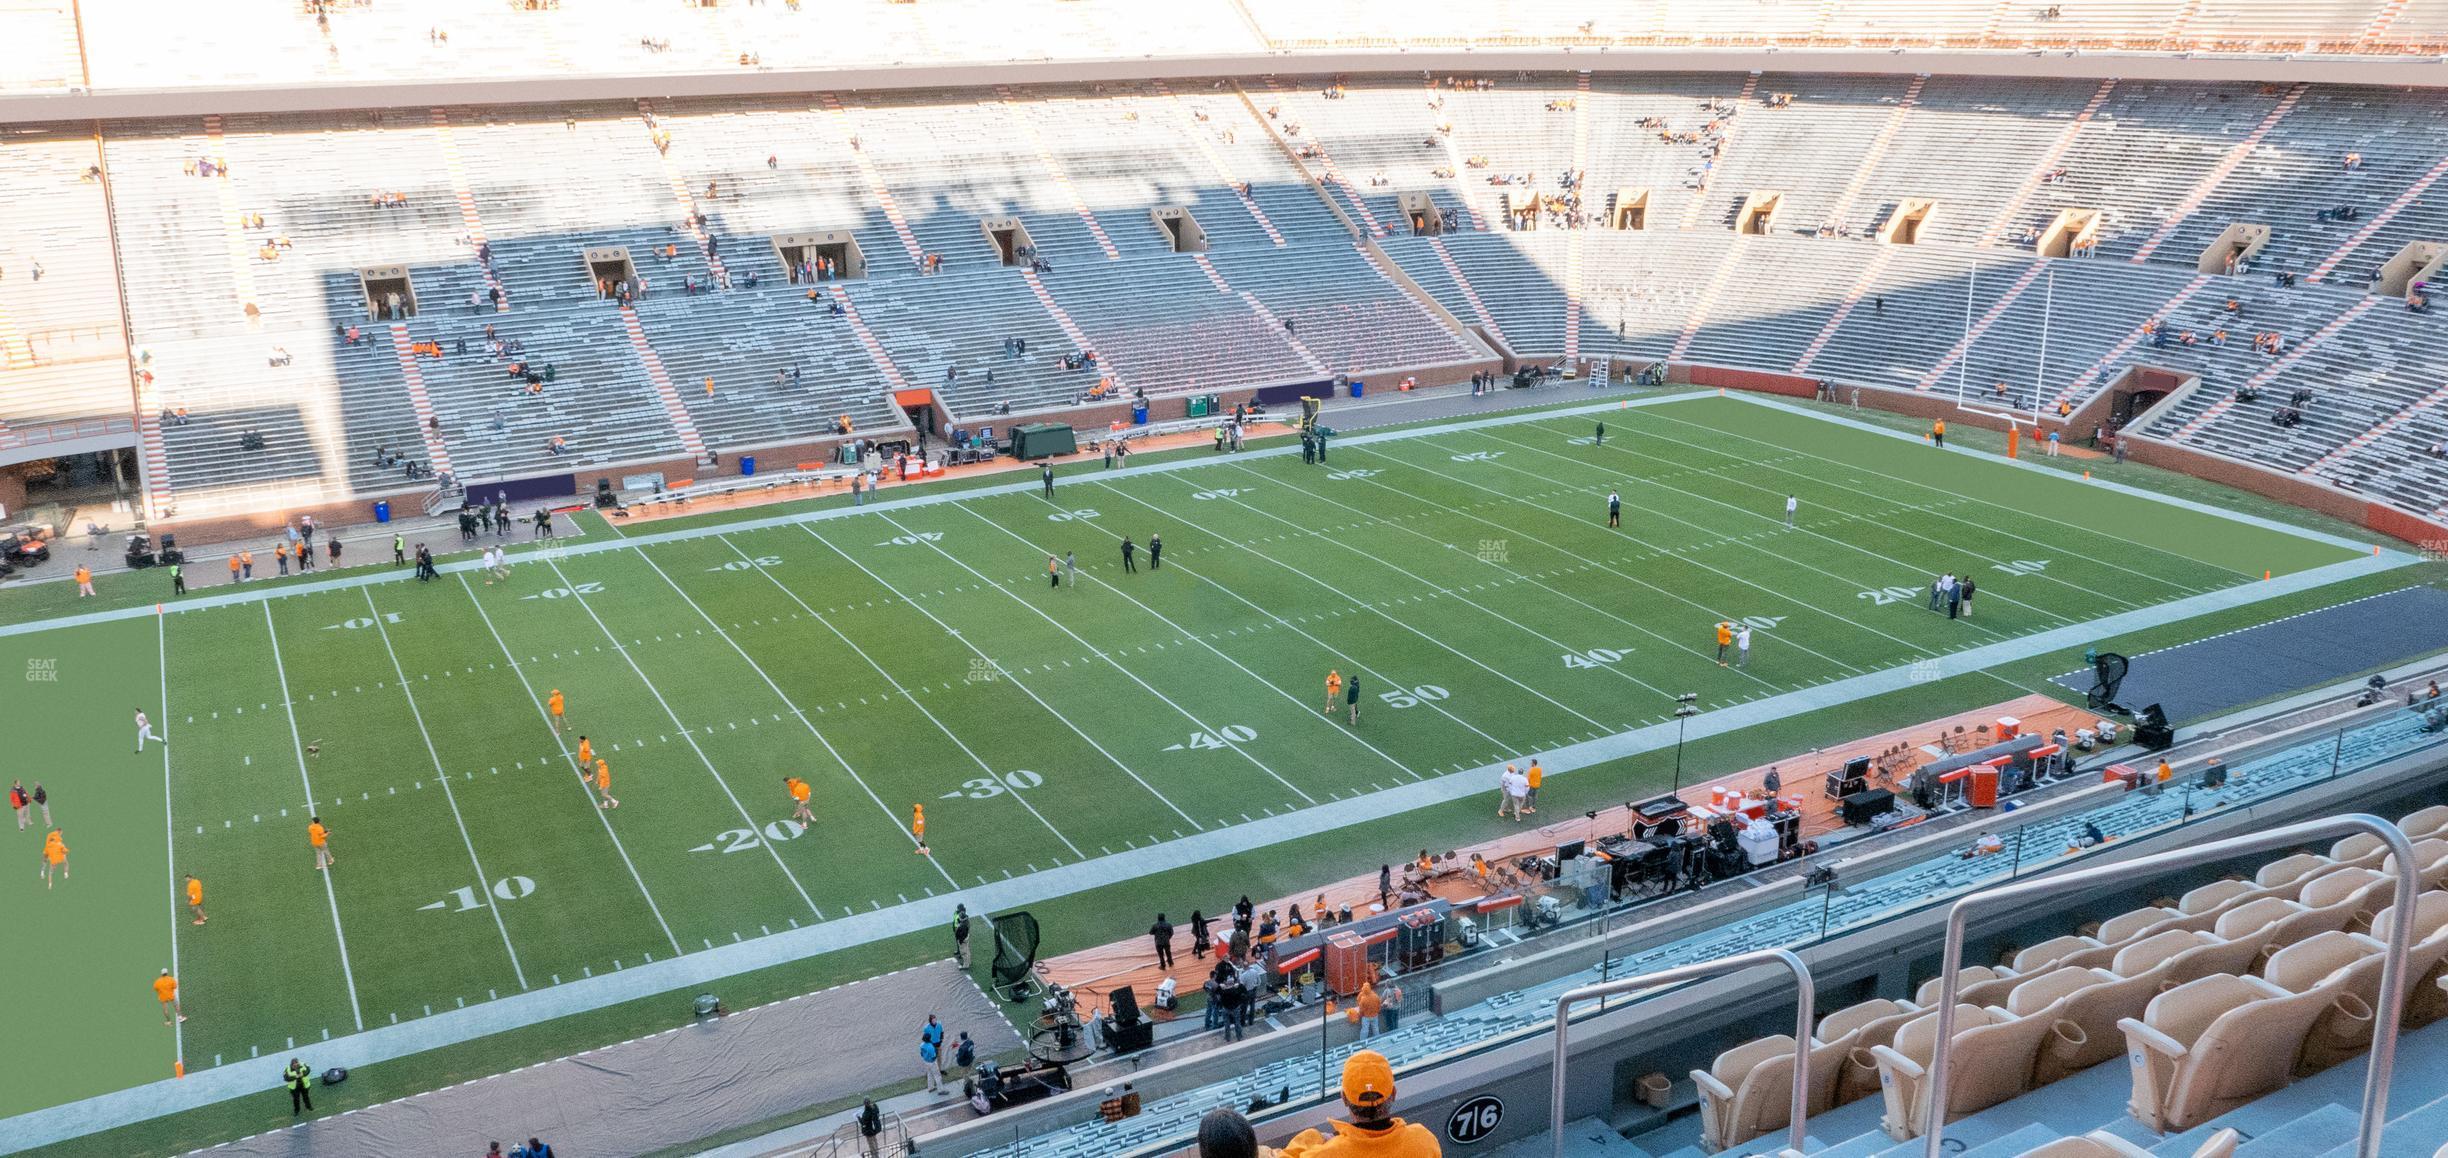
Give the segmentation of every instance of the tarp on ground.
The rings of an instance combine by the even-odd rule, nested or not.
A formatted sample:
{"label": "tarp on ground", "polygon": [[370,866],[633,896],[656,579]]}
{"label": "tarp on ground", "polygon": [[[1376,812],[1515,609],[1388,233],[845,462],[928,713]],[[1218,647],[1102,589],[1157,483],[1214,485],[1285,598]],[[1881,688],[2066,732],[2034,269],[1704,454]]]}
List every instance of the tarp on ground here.
{"label": "tarp on ground", "polygon": [[[2130,657],[2132,666],[2116,699],[2134,710],[2159,702],[2171,722],[2182,723],[2208,719],[2276,696],[2342,681],[2369,670],[2391,667],[2448,648],[2448,589],[2420,586],[2366,597],[2200,640]],[[2056,677],[2052,682],[2079,693],[2094,683],[2091,670],[2082,669]]]}
{"label": "tarp on ground", "polygon": [[[985,1057],[1017,1049],[1020,1037],[968,975],[947,960],[857,982],[499,1075],[262,1134],[204,1151],[216,1155],[303,1158],[312,1155],[478,1155],[491,1140],[511,1144],[538,1136],[563,1154],[602,1158],[645,1154],[765,1121],[810,1106],[855,1097],[881,1084],[920,1076],[917,1039],[928,1013],[941,1017],[948,1041],[967,1031]],[[321,1106],[348,1105],[348,1086],[316,1090]],[[675,1020],[688,1020],[686,999],[674,997]],[[260,1097],[285,1102],[288,1095],[274,1088]],[[312,1049],[300,1054],[313,1066]]]}

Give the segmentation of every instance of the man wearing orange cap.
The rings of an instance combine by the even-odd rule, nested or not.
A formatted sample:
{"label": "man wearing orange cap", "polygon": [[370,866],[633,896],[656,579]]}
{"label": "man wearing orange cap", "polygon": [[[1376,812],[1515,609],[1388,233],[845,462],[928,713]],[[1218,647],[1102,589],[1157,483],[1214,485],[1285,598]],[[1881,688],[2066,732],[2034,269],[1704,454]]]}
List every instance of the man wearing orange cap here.
{"label": "man wearing orange cap", "polygon": [[1349,1056],[1342,1074],[1342,1095],[1352,1121],[1334,1123],[1331,1138],[1314,1129],[1304,1130],[1278,1151],[1281,1158],[1440,1158],[1441,1146],[1430,1129],[1393,1116],[1394,1083],[1390,1065],[1381,1053],[1363,1049]]}

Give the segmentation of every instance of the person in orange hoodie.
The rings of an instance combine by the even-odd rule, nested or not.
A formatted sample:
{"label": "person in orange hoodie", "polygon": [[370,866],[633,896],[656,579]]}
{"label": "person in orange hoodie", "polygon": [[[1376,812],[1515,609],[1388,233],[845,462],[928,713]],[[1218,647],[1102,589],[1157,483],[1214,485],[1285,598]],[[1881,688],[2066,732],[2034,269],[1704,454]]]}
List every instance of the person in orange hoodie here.
{"label": "person in orange hoodie", "polygon": [[1939,419],[1934,422],[1932,430],[1932,443],[1938,448],[1943,448],[1946,431],[1946,425],[1943,419]]}
{"label": "person in orange hoodie", "polygon": [[79,592],[79,598],[90,597],[94,595],[92,584],[92,573],[89,566],[81,563],[76,570],[74,576]]}
{"label": "person in orange hoodie", "polygon": [[1356,1006],[1359,1018],[1359,1035],[1361,1040],[1366,1040],[1379,1033],[1379,1023],[1382,1012],[1382,1000],[1372,982],[1364,980],[1356,999]]}
{"label": "person in orange hoodie", "polygon": [[1425,1127],[1392,1115],[1395,1086],[1389,1061],[1374,1050],[1362,1050],[1350,1055],[1345,1064],[1341,1083],[1343,1099],[1352,1120],[1332,1123],[1332,1136],[1313,1128],[1301,1132],[1279,1151],[1283,1158],[1438,1158],[1443,1153],[1435,1135]]}

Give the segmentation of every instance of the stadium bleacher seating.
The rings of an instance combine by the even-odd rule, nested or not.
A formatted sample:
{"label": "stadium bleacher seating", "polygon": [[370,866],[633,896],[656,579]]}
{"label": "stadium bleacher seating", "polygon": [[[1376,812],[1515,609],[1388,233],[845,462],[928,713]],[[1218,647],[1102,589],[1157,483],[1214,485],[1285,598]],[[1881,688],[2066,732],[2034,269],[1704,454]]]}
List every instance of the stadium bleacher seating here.
{"label": "stadium bleacher seating", "polygon": [[[2385,855],[2374,838],[2356,835],[2323,852],[2273,858],[2254,880],[2207,886],[2167,909],[2152,907],[2023,950],[2011,961],[1973,971],[1964,993],[1994,1007],[2044,977],[2052,1000],[2028,1014],[2106,1029],[2106,1041],[2047,1033],[2030,1035],[2034,1075],[2050,1071],[2058,1080],[1999,1098],[1982,1129],[1949,1130],[1976,1146],[2037,1121],[2060,1123],[2065,1111],[2088,1116],[2069,1136],[2110,1122],[2127,1084],[2118,1020],[2157,997],[2165,983],[2268,967],[2264,950],[2280,935],[2324,936],[2266,906],[2230,923],[2235,940],[2214,933],[2220,919],[2272,896],[2331,910],[2343,924],[2378,914],[2392,899],[2378,869]],[[1762,911],[1613,959],[1611,975],[1621,977],[1815,940],[1823,926],[1831,931],[1879,922],[1919,906],[1939,904],[2011,875],[2013,858],[1943,856]],[[1821,1020],[1821,1045],[1851,1037],[1846,1053],[1812,1063],[1813,1136],[1830,1143],[1829,1155],[1871,1155],[1896,1145],[1883,1123],[1882,1074],[1872,1046],[1886,1048],[1926,1012],[1919,1002],[1890,1001],[1832,1011]],[[1137,1118],[1083,1123],[987,1152],[1002,1155],[1102,1155],[1188,1137],[1199,1115],[1219,1105],[1240,1106],[1315,1077],[1319,1063],[1312,1053],[1255,1067],[1222,1082],[1149,1099]],[[1432,1017],[1410,1018],[1367,1042],[1402,1068],[1548,1031],[1558,994],[1598,982],[1602,970],[1593,967]],[[2218,795],[2229,808],[2329,778],[2334,763],[2356,767],[2439,744],[2417,714],[2405,713],[2238,764]],[[1736,1121],[1773,1133],[1782,1116],[1787,1084],[1749,1081],[1750,1066],[1774,1067],[1773,1051],[1758,1048],[1709,1071],[1724,1088],[1701,1118],[1680,1119],[1658,1136],[1635,1138],[1647,1154],[1674,1153],[1699,1142],[1704,1121],[1730,1143]],[[2189,802],[2178,793],[2125,795],[2095,809],[2037,821],[2023,839],[2029,848],[2070,848],[2089,823],[2114,839],[2139,835],[2213,807],[2198,790]],[[2412,1026],[2442,1003],[2440,990],[2428,980],[2409,988]],[[2428,841],[2440,835],[2437,809],[2425,809],[2400,822],[2411,836]],[[2094,974],[2079,990],[2061,971],[2086,969],[2149,982],[2121,988]],[[2417,935],[2448,956],[2448,933],[2425,918]],[[2421,1040],[2448,1057],[2448,1036],[2433,1026]],[[2439,1098],[2437,1089],[2396,1103],[2405,1112]],[[2293,1086],[2329,1091],[2322,1104],[2339,1096],[2317,1076]],[[2028,1099],[2057,1098],[2047,1115],[2034,1117]],[[1741,1087],[1774,1105],[1735,1104]]]}
{"label": "stadium bleacher seating", "polygon": [[[954,414],[1075,406],[1097,388],[1181,393],[1474,362],[1486,344],[1529,358],[1663,359],[1779,372],[2026,410],[2081,405],[2138,363],[2200,379],[2136,432],[2433,515],[2448,497],[2446,344],[2428,316],[2367,288],[2383,262],[2446,227],[2431,195],[2448,137],[2423,94],[2339,87],[1894,76],[1512,73],[1495,76],[1169,82],[221,117],[105,126],[106,205],[79,134],[20,135],[5,178],[55,216],[42,284],[1,278],[13,432],[84,418],[141,430],[155,505],[189,513],[380,496],[420,489],[381,449],[472,479],[649,462],[819,438],[833,415],[890,423],[894,389],[934,389]],[[785,277],[769,238],[829,229],[857,239],[867,275],[810,297]],[[421,311],[394,335],[368,315],[357,269],[406,265]],[[629,315],[601,299],[580,252],[621,246],[652,286]],[[112,220],[141,402],[127,414],[109,308]],[[2097,214],[2087,258],[2040,258],[2029,239],[2068,211]],[[2269,240],[2236,274],[2198,269],[2210,244],[2234,225],[2267,226]],[[1006,266],[980,221],[1020,220],[1039,264]],[[1186,209],[1205,231],[1205,252],[1177,254],[1151,213]],[[1877,239],[1906,204],[1928,207],[1911,245]],[[553,367],[541,396],[510,388],[509,361]],[[1606,229],[1605,205],[1631,197],[1646,205],[1642,229]],[[1405,197],[1438,209],[1440,236],[1412,236]],[[1755,232],[1736,228],[1770,194],[1776,210]],[[1090,373],[1056,365],[1084,348],[1100,355]],[[487,326],[524,353],[492,360]],[[439,359],[392,350],[432,341]]]}

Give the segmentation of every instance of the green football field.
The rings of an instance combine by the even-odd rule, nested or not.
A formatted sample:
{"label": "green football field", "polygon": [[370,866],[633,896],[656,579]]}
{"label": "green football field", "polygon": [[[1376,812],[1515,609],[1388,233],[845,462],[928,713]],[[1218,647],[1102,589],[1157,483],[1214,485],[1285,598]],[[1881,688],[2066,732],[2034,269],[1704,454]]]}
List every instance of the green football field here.
{"label": "green football field", "polygon": [[[849,921],[942,921],[956,895],[1094,861],[1223,830],[1275,842],[1292,814],[1658,724],[1687,692],[1712,713],[2132,612],[2358,559],[2371,549],[2219,515],[1746,400],[1697,399],[1341,439],[1321,467],[1280,451],[1063,477],[1050,502],[1032,482],[841,509],[638,526],[516,556],[506,581],[458,568],[429,584],[382,572],[260,584],[243,596],[0,633],[0,665],[28,673],[0,702],[15,777],[46,782],[71,850],[72,878],[47,891],[34,873],[38,833],[9,832],[21,870],[0,879],[0,975],[21,1049],[0,1054],[0,1118],[192,1073],[563,987],[583,1007],[599,978]],[[1978,578],[1974,618],[1929,613],[1923,592],[1941,570]],[[580,733],[608,763],[618,809],[600,808],[572,768]],[[165,1028],[149,982],[175,965],[190,1020]],[[1359,683],[1361,719],[1321,711],[1330,668]],[[1714,624],[1753,625],[1748,667],[1718,662]],[[333,870],[314,870],[305,826],[318,813],[332,832]],[[205,882],[208,924],[191,925],[179,888],[188,873]],[[814,825],[792,822],[787,775],[813,785]],[[131,713],[141,708],[170,743],[134,752]],[[1077,552],[1076,586],[1049,587],[1047,557]],[[558,689],[570,726],[556,735],[543,704]],[[922,804],[929,853],[919,854],[908,821]],[[1622,494],[1623,526],[1605,526],[1608,490]],[[1122,537],[1141,547],[1135,574],[1121,567]]]}

